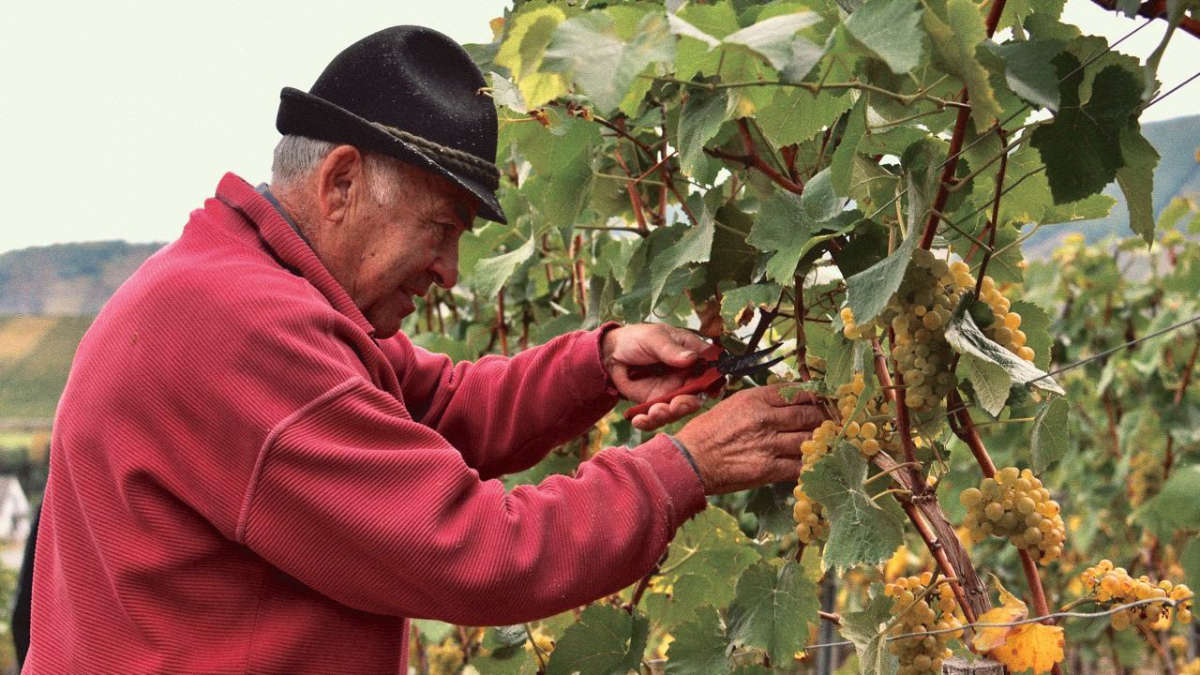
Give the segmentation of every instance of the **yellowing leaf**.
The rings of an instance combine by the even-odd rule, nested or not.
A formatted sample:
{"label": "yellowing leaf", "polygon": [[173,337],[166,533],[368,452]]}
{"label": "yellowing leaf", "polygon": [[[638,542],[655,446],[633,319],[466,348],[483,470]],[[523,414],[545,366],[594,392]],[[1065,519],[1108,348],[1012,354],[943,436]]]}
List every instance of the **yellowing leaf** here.
{"label": "yellowing leaf", "polygon": [[[1004,624],[1022,620],[1027,617],[1027,607],[1017,599],[1017,604],[1003,605],[992,609],[980,616],[978,620],[979,624]],[[974,647],[983,651],[993,650],[1004,645],[1012,628],[1008,626],[1001,627],[984,627],[979,629],[973,640]]]}
{"label": "yellowing leaf", "polygon": [[535,108],[568,91],[566,80],[561,74],[539,72],[547,46],[556,27],[567,17],[559,7],[547,6],[517,16],[507,37],[496,54],[495,62],[509,69],[528,107]]}
{"label": "yellowing leaf", "polygon": [[1004,643],[991,651],[990,656],[1003,663],[1014,673],[1030,669],[1037,673],[1049,672],[1056,663],[1060,663],[1064,657],[1064,636],[1062,627],[1039,624],[1025,624],[1012,629]]}
{"label": "yellowing leaf", "polygon": [[[977,650],[989,652],[989,656],[1003,663],[1014,673],[1031,669],[1036,673],[1049,672],[1053,666],[1063,660],[1064,635],[1062,627],[1039,624],[1025,624],[1016,626],[980,627],[972,642]],[[1024,620],[1028,614],[1027,605],[996,581],[1001,606],[992,609],[979,617],[977,624],[1005,624]]]}

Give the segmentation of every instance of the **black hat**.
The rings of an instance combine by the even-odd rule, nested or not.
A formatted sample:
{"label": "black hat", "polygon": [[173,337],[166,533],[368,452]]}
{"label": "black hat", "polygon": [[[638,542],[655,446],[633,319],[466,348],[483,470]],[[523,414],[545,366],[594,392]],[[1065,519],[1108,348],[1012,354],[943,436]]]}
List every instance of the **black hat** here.
{"label": "black hat", "polygon": [[467,53],[449,37],[421,26],[395,26],[372,34],[345,49],[325,68],[308,93],[289,87],[283,88],[276,123],[279,132],[352,145],[391,156],[441,175],[471,192],[480,202],[478,215],[490,220],[507,223],[495,194],[501,176],[494,162],[497,142],[497,115],[491,98],[480,90],[487,84]]}

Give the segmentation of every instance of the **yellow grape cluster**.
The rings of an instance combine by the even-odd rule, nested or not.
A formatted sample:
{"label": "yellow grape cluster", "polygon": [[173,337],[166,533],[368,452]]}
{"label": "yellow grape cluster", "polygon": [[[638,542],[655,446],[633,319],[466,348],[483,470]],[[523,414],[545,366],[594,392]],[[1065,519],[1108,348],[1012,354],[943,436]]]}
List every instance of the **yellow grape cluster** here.
{"label": "yellow grape cluster", "polygon": [[971,533],[972,540],[977,543],[990,535],[1006,537],[1017,547],[1028,551],[1044,564],[1061,557],[1066,530],[1060,511],[1060,505],[1050,498],[1049,492],[1029,469],[1020,470],[1015,467],[1007,467],[997,472],[995,478],[985,478],[978,488],[968,488],[961,493],[960,501],[968,510],[963,524]]}
{"label": "yellow grape cluster", "polygon": [[[842,309],[843,334],[849,339],[872,339],[889,326],[893,331],[892,353],[905,386],[905,404],[918,412],[932,410],[955,385],[955,379],[948,369],[954,353],[944,337],[944,331],[964,292],[973,291],[977,282],[963,261],[948,263],[922,248],[913,252],[911,263],[899,288],[876,318],[864,324],[856,323],[853,311],[848,307]],[[1020,329],[1022,317],[1011,309],[1011,301],[1003,294],[990,276],[984,276],[980,284],[980,300],[990,308],[993,319],[983,330],[989,338],[1028,362],[1034,359],[1034,350],[1026,345],[1027,335]]]}
{"label": "yellow grape cluster", "polygon": [[430,645],[424,649],[430,675],[451,675],[457,672],[464,662],[462,646],[453,641],[447,640],[439,644]]}
{"label": "yellow grape cluster", "polygon": [[1129,608],[1115,614],[1110,619],[1112,627],[1117,630],[1123,630],[1133,624],[1153,630],[1169,628],[1173,613],[1182,625],[1189,625],[1192,621],[1192,593],[1186,584],[1175,584],[1165,579],[1155,583],[1144,575],[1133,579],[1123,567],[1115,567],[1110,560],[1104,559],[1081,574],[1081,580],[1095,594],[1099,602],[1118,604],[1158,598],[1171,600],[1177,603],[1174,614],[1170,605],[1156,602]]}
{"label": "yellow grape cluster", "polygon": [[[893,599],[891,610],[892,615],[898,617],[891,631],[893,635],[959,628],[962,624],[952,590],[948,583],[941,583],[936,592],[924,595],[925,588],[932,582],[932,576],[928,571],[918,576],[902,577],[885,586],[885,594]],[[893,640],[889,644],[889,650],[897,656],[900,664],[897,675],[934,675],[940,673],[942,661],[953,653],[946,645],[951,641],[960,636],[962,632],[946,632],[930,635]],[[930,601],[936,597],[936,605]]]}
{"label": "yellow grape cluster", "polygon": [[824,518],[822,506],[804,493],[802,483],[798,482],[792,491],[796,500],[793,509],[793,518],[796,523],[795,531],[800,542],[808,546],[818,540],[824,540],[828,537],[829,529],[829,522]]}
{"label": "yellow grape cluster", "polygon": [[890,449],[898,443],[890,418],[890,404],[878,397],[870,399],[856,415],[855,411],[865,387],[863,373],[856,373],[852,381],[842,385],[836,390],[837,402],[841,422],[826,419],[814,432],[811,439],[803,442],[801,448],[805,469],[809,468],[831,451],[835,439],[844,431],[844,438],[866,457],[871,458],[882,449]]}

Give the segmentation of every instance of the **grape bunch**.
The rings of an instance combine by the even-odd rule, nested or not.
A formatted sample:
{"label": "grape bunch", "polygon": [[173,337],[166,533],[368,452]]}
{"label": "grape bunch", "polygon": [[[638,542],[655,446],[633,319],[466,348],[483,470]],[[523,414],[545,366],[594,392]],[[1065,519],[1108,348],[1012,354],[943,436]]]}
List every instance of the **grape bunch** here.
{"label": "grape bunch", "polygon": [[806,545],[812,544],[814,541],[827,539],[829,531],[829,522],[824,518],[822,506],[804,493],[802,483],[798,482],[792,491],[796,500],[793,509],[793,517],[796,524],[795,531],[800,542]]}
{"label": "grape bunch", "polygon": [[[1094,593],[1099,602],[1118,604],[1158,598],[1171,600],[1177,603],[1174,615],[1182,625],[1189,625],[1192,620],[1192,593],[1186,584],[1175,584],[1165,579],[1155,583],[1144,575],[1135,579],[1129,575],[1125,568],[1115,567],[1110,560],[1105,559],[1081,573],[1081,581]],[[1113,628],[1119,630],[1135,625],[1154,630],[1169,628],[1173,614],[1171,606],[1164,603],[1153,602],[1148,604],[1129,608],[1112,615],[1110,620]]]}
{"label": "grape bunch", "polygon": [[1006,537],[1017,547],[1028,551],[1044,564],[1061,557],[1065,535],[1065,526],[1061,516],[1059,504],[1050,498],[1049,492],[1029,469],[1019,470],[1014,466],[999,470],[994,478],[985,478],[978,488],[968,488],[961,493],[960,501],[968,510],[963,524],[970,531],[972,539],[976,543],[991,535]]}
{"label": "grape bunch", "polygon": [[[891,630],[892,635],[958,628],[962,626],[952,589],[948,583],[941,583],[935,593],[925,594],[925,589],[931,582],[932,576],[928,571],[918,576],[902,577],[885,586],[885,594],[893,599],[891,614],[897,618]],[[893,640],[889,644],[889,650],[898,657],[900,665],[897,675],[933,675],[941,672],[942,661],[953,653],[946,645],[962,633],[958,631]],[[936,605],[929,601],[936,596]]]}
{"label": "grape bunch", "polygon": [[832,450],[833,444],[840,433],[867,458],[872,457],[882,449],[893,449],[898,443],[890,418],[890,404],[878,396],[867,401],[861,410],[855,413],[860,397],[865,389],[865,382],[862,373],[856,373],[852,381],[839,386],[836,392],[840,421],[826,420],[814,431],[811,439],[803,442],[801,448],[805,468],[810,468]]}

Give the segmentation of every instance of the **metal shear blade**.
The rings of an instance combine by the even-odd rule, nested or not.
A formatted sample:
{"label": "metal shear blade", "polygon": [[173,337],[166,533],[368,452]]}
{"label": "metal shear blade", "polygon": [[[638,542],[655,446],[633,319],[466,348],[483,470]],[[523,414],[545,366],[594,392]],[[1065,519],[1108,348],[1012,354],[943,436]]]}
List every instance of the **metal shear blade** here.
{"label": "metal shear blade", "polygon": [[755,371],[768,368],[783,360],[786,356],[781,356],[765,361],[760,360],[774,351],[783,343],[775,343],[769,347],[742,355],[732,355],[724,352],[718,357],[716,366],[717,370],[728,376],[739,377]]}

